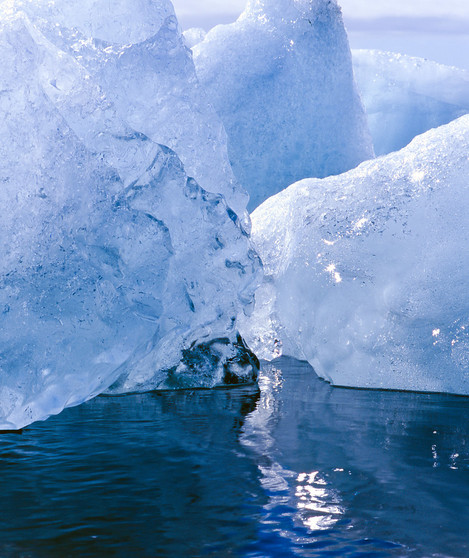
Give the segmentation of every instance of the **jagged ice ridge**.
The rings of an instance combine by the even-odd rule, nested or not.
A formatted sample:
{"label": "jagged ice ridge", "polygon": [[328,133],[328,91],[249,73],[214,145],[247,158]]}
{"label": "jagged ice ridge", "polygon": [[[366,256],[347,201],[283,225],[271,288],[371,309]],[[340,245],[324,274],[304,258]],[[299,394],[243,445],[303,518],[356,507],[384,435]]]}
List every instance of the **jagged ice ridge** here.
{"label": "jagged ice ridge", "polygon": [[23,11],[1,3],[0,60],[9,60],[0,77],[0,172],[2,217],[0,221],[0,429],[19,428],[103,392],[120,393],[160,388],[203,387],[255,380],[257,361],[236,332],[237,314],[250,310],[260,271],[259,259],[250,244],[246,228],[221,193],[206,191],[188,176],[177,154],[128,124],[98,78],[99,72],[92,73],[64,48],[68,35],[64,30],[62,50],[48,40]]}

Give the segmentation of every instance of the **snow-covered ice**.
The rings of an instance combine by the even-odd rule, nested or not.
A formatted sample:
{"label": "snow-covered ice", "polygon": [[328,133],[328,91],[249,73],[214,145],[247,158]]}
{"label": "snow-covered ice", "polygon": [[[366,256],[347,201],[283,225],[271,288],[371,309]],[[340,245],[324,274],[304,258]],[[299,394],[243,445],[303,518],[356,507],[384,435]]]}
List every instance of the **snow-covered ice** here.
{"label": "snow-covered ice", "polygon": [[447,66],[427,60],[394,53],[369,50],[353,50],[352,54],[355,77],[367,114],[376,154],[381,155],[396,151],[406,146],[414,137],[431,129],[445,124],[469,112],[469,71]]}
{"label": "snow-covered ice", "polygon": [[467,295],[469,271],[469,114],[447,125],[421,135],[400,151],[365,163],[341,176],[300,181],[263,203],[253,214],[253,238],[264,263],[266,276],[254,314],[242,328],[243,334],[259,357],[272,358],[282,353],[309,360],[319,375],[337,385],[469,394],[469,303]]}
{"label": "snow-covered ice", "polygon": [[[3,2],[0,23],[0,60],[4,61],[0,75],[0,208],[0,429],[18,428],[81,402],[107,389],[113,393],[175,387],[197,387],[253,380],[257,361],[237,334],[237,314],[250,310],[261,267],[244,228],[221,194],[206,191],[188,176],[176,153],[130,126],[100,80],[74,56],[52,44],[23,13],[17,13]],[[162,109],[168,121],[184,117],[167,103]],[[124,72],[112,86],[126,88]],[[199,139],[201,152],[207,147],[203,130]],[[142,69],[136,64],[135,75]]]}
{"label": "snow-covered ice", "polygon": [[199,79],[208,91],[209,97],[225,126],[228,136],[229,155],[235,174],[251,196],[250,208],[254,208],[265,199],[297,180],[308,177],[322,177],[343,172],[373,156],[372,144],[364,112],[354,81],[350,50],[339,7],[335,0],[251,0],[236,23],[214,27],[203,40],[193,47],[194,59]]}

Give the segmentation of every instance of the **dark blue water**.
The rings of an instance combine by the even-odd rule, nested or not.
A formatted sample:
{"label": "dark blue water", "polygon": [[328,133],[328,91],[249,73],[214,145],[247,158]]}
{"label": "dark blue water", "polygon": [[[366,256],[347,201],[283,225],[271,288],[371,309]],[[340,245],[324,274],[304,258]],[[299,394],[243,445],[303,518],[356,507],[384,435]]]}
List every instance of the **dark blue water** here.
{"label": "dark blue water", "polygon": [[264,367],[259,388],[159,393],[113,398],[102,397],[24,430],[22,434],[0,434],[0,557],[198,557],[381,557],[408,556],[469,557],[469,399],[447,396],[334,389],[317,379],[309,366],[286,358]]}

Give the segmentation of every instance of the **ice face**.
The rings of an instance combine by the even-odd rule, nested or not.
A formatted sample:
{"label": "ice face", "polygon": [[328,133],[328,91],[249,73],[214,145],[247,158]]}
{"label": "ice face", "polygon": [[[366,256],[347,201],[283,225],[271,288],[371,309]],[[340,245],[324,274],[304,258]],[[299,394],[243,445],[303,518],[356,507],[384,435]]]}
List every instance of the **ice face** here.
{"label": "ice face", "polygon": [[0,75],[0,208],[0,429],[19,428],[107,390],[113,393],[161,388],[196,387],[250,381],[255,377],[256,360],[237,333],[236,316],[251,306],[260,263],[239,220],[221,194],[209,193],[188,177],[177,155],[129,126],[92,76],[71,56],[53,46],[23,14],[10,16],[3,12],[0,27],[0,60],[8,61]]}
{"label": "ice face", "polygon": [[228,135],[229,155],[235,174],[251,196],[250,208],[254,208],[266,198],[297,180],[308,177],[322,177],[343,172],[372,157],[373,152],[365,115],[354,82],[350,51],[339,7],[332,1],[257,0],[249,3],[245,11],[235,24],[214,27],[203,40],[193,47],[194,60],[199,78],[224,124]]}
{"label": "ice face", "polygon": [[255,313],[241,332],[260,357],[276,357],[282,352],[307,359],[319,375],[337,385],[469,394],[469,309],[467,293],[469,226],[469,116],[464,116],[449,125],[427,132],[401,151],[366,163],[341,176],[300,181],[262,204],[253,214],[253,237],[265,266],[266,278]]}
{"label": "ice face", "polygon": [[109,100],[113,103],[121,119],[156,142],[169,147],[177,153],[189,174],[206,190],[224,195],[229,205],[241,218],[245,227],[249,230],[249,220],[246,215],[247,194],[236,181],[228,158],[226,133],[220,119],[211,105],[205,91],[201,88],[196,75],[191,53],[184,41],[171,3],[167,0],[119,0],[109,3],[96,0],[9,0],[1,4],[5,11],[9,5],[11,11],[24,11],[37,28],[57,47],[75,58],[101,87]]}
{"label": "ice face", "polygon": [[201,28],[190,28],[183,32],[183,34],[187,47],[191,48],[202,41],[203,41],[206,35],[206,31]]}
{"label": "ice face", "polygon": [[360,93],[367,112],[376,154],[381,155],[403,148],[416,136],[432,128],[443,125],[469,112],[469,72],[457,68],[445,66],[428,60],[398,54],[369,50],[352,50],[354,71]]}

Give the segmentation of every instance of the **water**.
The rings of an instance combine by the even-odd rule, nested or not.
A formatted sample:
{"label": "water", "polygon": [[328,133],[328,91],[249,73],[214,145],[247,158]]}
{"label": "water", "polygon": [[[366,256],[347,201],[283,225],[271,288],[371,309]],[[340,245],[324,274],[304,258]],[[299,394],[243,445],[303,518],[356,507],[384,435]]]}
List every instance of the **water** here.
{"label": "water", "polygon": [[450,396],[335,389],[317,379],[309,365],[285,358],[263,368],[259,386],[224,390],[156,393],[113,398],[102,397],[24,430],[22,434],[0,434],[0,557],[7,557],[194,557],[328,557],[469,557],[469,399]]}

